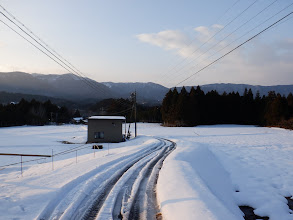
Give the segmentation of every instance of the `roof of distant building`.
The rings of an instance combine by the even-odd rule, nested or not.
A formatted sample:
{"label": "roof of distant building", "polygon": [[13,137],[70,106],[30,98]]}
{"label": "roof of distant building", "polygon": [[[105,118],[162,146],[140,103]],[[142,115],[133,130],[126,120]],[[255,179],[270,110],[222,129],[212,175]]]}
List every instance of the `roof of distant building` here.
{"label": "roof of distant building", "polygon": [[83,118],[81,117],[76,117],[74,118],[73,119],[73,120],[78,121],[83,120]]}
{"label": "roof of distant building", "polygon": [[90,119],[105,120],[125,120],[125,117],[123,116],[92,116],[88,118],[88,119],[92,120]]}

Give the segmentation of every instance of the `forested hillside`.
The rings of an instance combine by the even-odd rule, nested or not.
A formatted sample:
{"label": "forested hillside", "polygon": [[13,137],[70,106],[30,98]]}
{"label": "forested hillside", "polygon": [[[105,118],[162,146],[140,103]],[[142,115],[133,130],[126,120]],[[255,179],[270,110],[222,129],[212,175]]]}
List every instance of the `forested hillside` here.
{"label": "forested hillside", "polygon": [[189,93],[184,87],[179,93],[176,88],[172,90],[170,88],[163,101],[161,109],[162,117],[164,125],[169,126],[190,126],[216,124],[240,124],[270,126],[278,126],[282,127],[293,128],[292,124],[293,120],[293,96],[291,92],[288,96],[282,96],[272,91],[261,97],[258,93],[254,96],[251,90],[245,90],[243,95],[241,95],[237,92],[219,94],[217,91],[212,91],[204,93],[199,86],[196,89],[192,87]]}
{"label": "forested hillside", "polygon": [[57,105],[53,104],[49,100],[43,103],[35,100],[34,99],[29,102],[23,99],[19,103],[15,104],[11,104],[5,105],[0,104],[0,127],[8,126],[31,125],[44,125],[50,122],[59,123],[67,123],[72,119],[72,115],[66,107],[58,107]]}

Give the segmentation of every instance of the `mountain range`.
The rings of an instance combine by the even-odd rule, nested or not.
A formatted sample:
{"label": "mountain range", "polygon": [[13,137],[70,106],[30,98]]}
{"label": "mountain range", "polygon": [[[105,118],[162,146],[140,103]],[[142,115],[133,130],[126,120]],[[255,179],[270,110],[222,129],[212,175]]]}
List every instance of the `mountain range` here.
{"label": "mountain range", "polygon": [[[79,77],[72,74],[65,74],[61,75],[51,74],[46,75],[42,74],[32,74],[21,72],[0,72],[0,92],[5,92],[6,97],[6,101],[10,99],[8,97],[13,97],[13,95],[7,96],[7,93],[14,93],[23,94],[28,94],[38,96],[41,100],[45,97],[61,102],[63,100],[77,103],[91,103],[108,98],[129,98],[132,92],[136,91],[138,102],[153,105],[160,104],[169,88],[151,82],[143,83],[140,82],[130,83],[97,82],[89,78]],[[242,84],[209,84],[207,85],[201,85],[201,89],[205,92],[216,90],[221,94],[225,91],[228,93],[233,91],[243,94],[245,88],[252,89],[254,95],[258,90],[261,95],[265,95],[270,91],[274,91],[283,95],[288,95],[291,91],[293,94],[293,85],[261,86]],[[1,97],[5,93],[0,93],[0,102],[2,102]],[[190,90],[190,85],[185,89]],[[179,92],[182,88],[177,88]]]}

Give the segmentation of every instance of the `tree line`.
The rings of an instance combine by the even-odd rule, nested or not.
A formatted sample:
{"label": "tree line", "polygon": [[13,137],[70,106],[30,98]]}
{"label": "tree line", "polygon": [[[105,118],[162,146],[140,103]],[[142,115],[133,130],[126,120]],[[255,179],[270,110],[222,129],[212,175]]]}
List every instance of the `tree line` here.
{"label": "tree line", "polygon": [[18,103],[11,103],[6,105],[0,104],[0,126],[3,127],[9,126],[32,125],[43,125],[51,123],[49,122],[56,123],[67,123],[71,120],[72,116],[69,110],[65,107],[60,107],[54,104],[49,100],[45,102],[40,102],[33,99],[31,101],[27,101],[23,99]]}
{"label": "tree line", "polygon": [[[271,91],[265,96],[261,96],[258,92],[254,95],[251,90],[246,88],[242,96],[237,92],[219,94],[216,90],[204,93],[199,86],[195,88],[193,86],[189,92],[183,87],[179,93],[177,88],[172,89],[166,94],[161,106],[147,106],[140,104],[137,105],[137,122],[153,122],[162,123],[166,126],[189,126],[219,124],[238,124],[268,126],[276,126],[293,129],[293,95],[291,93],[286,97]],[[69,123],[72,118],[80,116],[79,110],[69,109],[65,107],[60,107],[49,100],[45,102],[36,101],[35,99],[28,101],[23,99],[18,103],[0,104],[0,126],[41,125],[52,123]],[[83,116],[100,115],[121,115],[126,116],[128,122],[134,122],[133,100],[127,99],[106,99],[92,105],[81,111]]]}
{"label": "tree line", "polygon": [[293,95],[291,93],[286,97],[272,91],[261,97],[258,91],[254,96],[251,90],[245,89],[243,96],[236,92],[219,94],[218,92],[214,90],[204,93],[199,86],[196,88],[192,87],[189,93],[184,86],[179,93],[177,88],[171,89],[169,91],[164,97],[161,108],[162,118],[163,124],[166,126],[193,126],[200,125],[223,124],[240,124],[249,125],[272,126],[276,126],[288,128],[293,128]]}
{"label": "tree line", "polygon": [[[127,120],[127,122],[134,122],[134,115],[133,100],[129,99],[122,99],[124,98],[116,99],[111,98],[109,99],[105,99],[96,103],[89,108],[89,114],[92,115],[116,115],[125,116]],[[148,106],[140,104],[137,104],[137,122],[141,122],[160,123],[162,122],[162,119],[160,110],[160,106]]]}
{"label": "tree line", "polygon": [[[85,109],[69,109],[64,106],[60,107],[49,100],[42,102],[33,99],[29,101],[22,99],[17,103],[12,102],[9,104],[0,104],[0,127],[28,125],[44,125],[52,123],[57,124],[70,122],[72,118],[82,116],[86,118],[93,115],[121,115],[126,116],[128,122],[134,122],[134,112],[132,100],[126,99],[106,99],[98,102],[92,105],[88,105]],[[160,123],[162,121],[161,117],[160,106],[146,106],[138,104],[137,107],[137,122],[156,122]]]}

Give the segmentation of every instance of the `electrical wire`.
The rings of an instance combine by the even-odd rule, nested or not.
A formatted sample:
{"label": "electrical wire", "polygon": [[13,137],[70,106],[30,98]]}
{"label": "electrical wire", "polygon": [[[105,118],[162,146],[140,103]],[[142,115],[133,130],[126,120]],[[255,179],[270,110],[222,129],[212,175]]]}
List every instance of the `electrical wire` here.
{"label": "electrical wire", "polygon": [[[102,90],[86,78],[83,78],[80,73],[79,73],[75,70],[53,53],[47,48],[39,42],[32,36],[28,33],[21,27],[12,20],[2,12],[0,12],[3,16],[16,26],[23,32],[39,45],[49,53],[53,56],[54,56],[54,59],[53,59],[56,63],[56,59],[59,61],[57,62],[60,66],[60,62],[63,64],[61,65],[64,69],[64,64],[67,68],[65,68],[67,71],[71,72],[78,77],[80,77],[84,79],[83,83],[84,82],[86,82],[87,85],[95,89],[97,89],[101,92],[105,92]],[[69,69],[71,70],[68,70]]]}
{"label": "electrical wire", "polygon": [[[35,34],[26,26],[21,22],[13,15],[9,12],[1,5],[0,6],[1,8],[16,21],[22,25],[28,32],[27,32],[6,15],[2,12],[0,12],[3,16],[16,26],[36,43],[39,45],[48,52],[48,53],[47,53],[34,44],[23,36],[10,26],[3,21],[0,21],[3,23],[12,30],[39,50],[55,62],[68,71],[72,73],[81,80],[94,90],[98,90],[98,92],[102,92],[104,95],[107,94],[107,90],[106,92],[102,87],[98,87],[95,82],[94,82],[87,77],[80,71],[49,46]],[[119,105],[120,104],[124,101],[118,101]],[[49,53],[52,55],[47,54]],[[56,53],[57,55],[53,54]],[[111,96],[110,94],[107,95]]]}
{"label": "electrical wire", "polygon": [[[171,70],[172,71],[178,66],[180,65],[188,59],[195,53],[200,49],[221,32],[231,24],[237,19],[241,16],[255,4],[258,0],[255,0],[250,4],[236,16],[220,29],[214,33],[214,34],[198,47],[188,56],[187,56],[181,61],[174,66]],[[180,70],[176,70],[173,74],[169,75],[170,76],[175,74]],[[170,72],[166,73],[167,74]]]}
{"label": "electrical wire", "polygon": [[130,108],[129,108],[125,110],[117,112],[116,112],[110,114],[116,115],[121,113],[125,113],[130,111],[130,109],[131,111],[133,107],[132,107]]}
{"label": "electrical wire", "polygon": [[25,40],[41,52],[47,56],[55,62],[61,66],[65,69],[70,72],[70,70],[69,70],[64,66],[52,57],[45,52],[30,41],[14,29],[9,25],[2,20],[0,20],[0,22],[1,22],[6,26],[12,30],[14,32]]}
{"label": "electrical wire", "polygon": [[[204,52],[202,53],[194,59],[190,61],[190,62],[186,64],[187,65],[180,70],[186,69],[185,68],[186,66],[196,61],[201,57],[211,50],[215,48],[226,39],[229,37],[238,30],[244,26],[258,16],[270,7],[276,2],[279,0],[274,0],[274,1],[270,3],[270,4],[260,11],[255,15],[251,18],[239,26],[234,30],[219,41],[215,44],[210,47]],[[277,14],[291,6],[293,4],[291,4],[284,9],[277,13]],[[174,77],[177,78],[183,75],[185,73],[183,73],[176,76]],[[195,66],[191,67],[187,70],[189,71],[195,68]]]}
{"label": "electrical wire", "polygon": [[[174,66],[174,64],[170,65],[167,69],[169,69],[169,67],[173,67],[174,68],[170,68],[172,69],[167,71],[162,75],[162,79],[163,78],[168,75],[169,71],[172,71],[183,62],[186,60],[185,57],[184,59],[180,61]],[[194,37],[189,43],[186,43],[184,47],[179,50],[176,56],[176,58],[181,56],[179,54],[184,50],[182,49],[188,48],[197,38],[198,37]],[[237,3],[241,1],[242,0],[237,0],[237,1],[233,3],[233,5],[228,8],[218,19],[215,20],[218,21],[227,14],[227,12],[231,10]],[[160,80],[157,80],[157,82],[160,82]]]}
{"label": "electrical wire", "polygon": [[51,47],[38,36],[30,29],[18,19],[7,10],[0,4],[0,7],[15,20],[20,24],[30,33],[42,43],[48,48],[61,58],[64,60],[74,68],[80,72],[76,67],[62,56],[58,53]]}
{"label": "electrical wire", "polygon": [[[13,15],[8,11],[1,5],[0,6],[1,8],[17,22],[20,24],[34,36],[35,37],[33,37],[22,28],[14,22],[7,16],[1,12],[0,13],[3,15],[10,21],[25,33],[37,43],[50,53],[52,55],[60,61],[74,72],[79,76],[83,78],[89,82],[89,83],[92,81],[87,80],[87,77],[79,70],[68,61],[64,58],[58,53],[50,47],[34,33],[26,26]],[[70,66],[69,66],[64,62],[61,59],[65,60]],[[99,89],[103,92],[106,92],[101,88],[97,88]],[[43,45],[39,42],[41,42],[45,45]],[[39,41],[35,40],[38,39]],[[54,53],[50,52],[53,51]],[[57,55],[57,56],[55,55],[56,53]],[[48,48],[50,49],[47,49]]]}
{"label": "electrical wire", "polygon": [[[18,32],[9,25],[2,20],[0,20],[2,23],[14,32],[25,40],[41,52],[55,62],[66,70],[70,72],[71,72],[68,68],[59,62],[43,50],[37,46],[32,42]],[[82,81],[85,82],[88,86],[92,87],[88,82]],[[71,74],[70,76],[72,77]]]}
{"label": "electrical wire", "polygon": [[[273,15],[262,22],[256,26],[239,37],[221,49],[217,51],[211,55],[206,59],[204,60],[206,60],[212,57],[218,53],[225,49],[231,45],[235,42],[247,35],[251,32],[253,31],[262,25],[276,16],[288,8],[293,5],[293,3],[291,3],[291,4],[287,6]],[[290,18],[286,19],[280,23],[277,24],[273,27],[271,28],[274,28],[283,23],[287,21],[288,20],[292,19],[292,17],[288,17]]]}
{"label": "electrical wire", "polygon": [[195,75],[212,65],[220,60],[231,53],[239,48],[253,39],[260,35],[274,26],[286,18],[290,16],[293,12],[293,11],[291,12],[280,19],[267,27],[250,38],[239,45],[223,55],[209,64],[199,70],[183,80],[176,84],[175,87],[176,87],[180,84],[186,81]]}

